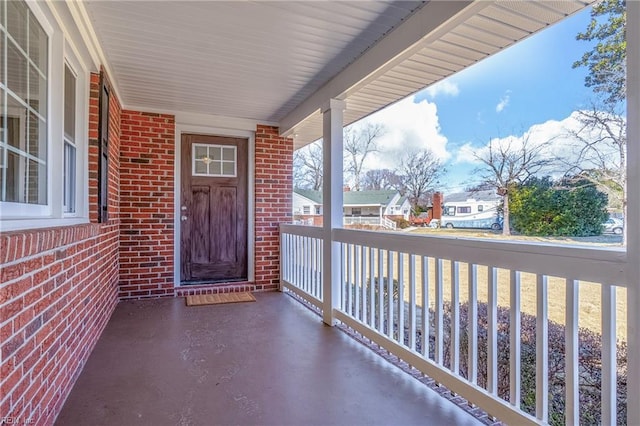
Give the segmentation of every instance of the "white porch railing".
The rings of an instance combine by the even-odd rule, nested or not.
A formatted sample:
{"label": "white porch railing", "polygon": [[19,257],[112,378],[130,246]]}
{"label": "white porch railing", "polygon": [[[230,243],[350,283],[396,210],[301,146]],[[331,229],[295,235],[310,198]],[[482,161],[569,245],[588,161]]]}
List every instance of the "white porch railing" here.
{"label": "white porch railing", "polygon": [[346,225],[368,225],[379,226],[387,229],[391,229],[395,230],[397,226],[395,222],[385,217],[374,217],[352,216],[345,216],[343,219],[343,223]]}
{"label": "white porch railing", "polygon": [[[514,242],[504,242],[334,229],[331,240],[340,243],[340,305],[332,310],[335,318],[500,420],[509,424],[533,424],[550,422],[549,412],[550,396],[557,399],[558,381],[564,389],[564,424],[571,425],[580,423],[580,387],[588,378],[581,360],[579,292],[583,286],[599,286],[602,358],[599,364],[601,424],[616,424],[618,408],[618,352],[616,322],[619,310],[626,310],[625,302],[616,298],[617,291],[638,291],[626,288],[626,254],[624,250]],[[283,288],[292,291],[322,309],[322,228],[281,225],[281,280]],[[564,290],[564,343],[561,349],[550,346],[549,329],[556,333],[561,329],[549,321],[549,305],[557,309],[558,301],[549,299],[549,287]],[[534,307],[531,313],[522,312],[523,301]],[[550,358],[557,373],[549,382]],[[526,350],[527,360],[510,354],[522,354]],[[564,364],[557,370],[557,362]]]}

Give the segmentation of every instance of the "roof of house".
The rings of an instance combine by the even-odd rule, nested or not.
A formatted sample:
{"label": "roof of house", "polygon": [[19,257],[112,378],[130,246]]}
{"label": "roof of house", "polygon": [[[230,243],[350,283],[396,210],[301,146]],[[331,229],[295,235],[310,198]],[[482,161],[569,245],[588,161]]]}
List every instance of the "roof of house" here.
{"label": "roof of house", "polygon": [[462,202],[467,201],[471,199],[478,201],[497,201],[502,198],[497,194],[495,190],[481,190],[479,191],[473,191],[456,193],[447,195],[445,194],[444,198],[444,202]]}
{"label": "roof of house", "polygon": [[318,204],[322,204],[322,191],[319,191],[307,189],[303,189],[295,188],[293,193],[296,193]]}
{"label": "roof of house", "polygon": [[[398,191],[390,190],[373,190],[369,191],[347,191],[343,193],[343,201],[344,205],[388,205],[391,201],[398,193]],[[319,204],[322,204],[322,191],[308,190],[296,188],[294,192]],[[404,197],[398,201],[398,204],[402,204]]]}

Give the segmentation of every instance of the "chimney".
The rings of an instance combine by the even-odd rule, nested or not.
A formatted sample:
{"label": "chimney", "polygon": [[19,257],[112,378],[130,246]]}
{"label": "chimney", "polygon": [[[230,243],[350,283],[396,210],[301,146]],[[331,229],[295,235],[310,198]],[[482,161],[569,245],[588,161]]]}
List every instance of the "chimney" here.
{"label": "chimney", "polygon": [[432,201],[432,218],[435,219],[441,219],[442,217],[443,194],[440,192],[436,192],[433,194]]}

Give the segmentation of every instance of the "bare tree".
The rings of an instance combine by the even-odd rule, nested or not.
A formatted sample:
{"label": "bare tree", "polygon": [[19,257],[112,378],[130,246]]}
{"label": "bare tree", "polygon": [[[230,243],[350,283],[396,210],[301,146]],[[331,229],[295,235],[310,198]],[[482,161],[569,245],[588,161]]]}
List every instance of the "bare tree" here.
{"label": "bare tree", "polygon": [[591,109],[578,111],[581,126],[576,131],[570,131],[570,135],[578,142],[578,154],[569,165],[567,175],[572,175],[579,179],[585,179],[595,184],[598,189],[609,196],[609,205],[621,209],[624,216],[624,230],[623,245],[626,241],[627,177],[627,163],[626,152],[627,140],[625,115],[616,111],[616,105],[610,103],[600,107],[594,104]]}
{"label": "bare tree", "polygon": [[387,190],[391,189],[400,190],[402,187],[402,177],[397,174],[393,171],[388,169],[375,169],[373,170],[368,170],[364,175],[362,185],[365,190]]}
{"label": "bare tree", "polygon": [[494,139],[490,141],[486,148],[475,152],[474,157],[484,165],[477,170],[483,182],[496,189],[497,194],[503,197],[503,235],[510,235],[509,216],[509,196],[518,184],[524,183],[528,178],[534,175],[544,167],[551,164],[551,160],[542,155],[552,141],[536,144],[531,141],[528,134],[525,134],[521,140],[513,137],[502,139]]}
{"label": "bare tree", "polygon": [[397,173],[402,176],[405,195],[408,196],[414,210],[414,212],[420,200],[431,190],[438,184],[440,178],[446,173],[446,169],[442,165],[442,163],[429,148],[423,150],[410,152],[406,153],[401,160]]}
{"label": "bare tree", "polygon": [[321,190],[323,185],[323,157],[322,142],[320,141],[311,144],[294,152],[294,186],[298,188]]}
{"label": "bare tree", "polygon": [[381,124],[368,123],[363,126],[357,127],[349,127],[345,129],[343,134],[344,140],[345,170],[349,175],[353,183],[352,187],[355,191],[359,191],[362,185],[363,169],[365,161],[372,152],[378,151],[377,143],[377,139],[384,134],[384,128]]}

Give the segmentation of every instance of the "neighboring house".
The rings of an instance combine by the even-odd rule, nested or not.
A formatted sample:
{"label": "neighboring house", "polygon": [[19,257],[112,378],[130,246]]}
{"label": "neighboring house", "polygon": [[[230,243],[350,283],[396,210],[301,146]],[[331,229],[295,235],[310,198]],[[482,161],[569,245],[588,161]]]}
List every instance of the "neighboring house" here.
{"label": "neighboring house", "polygon": [[[408,198],[403,196],[397,191],[389,190],[371,191],[344,191],[343,198],[345,224],[353,224],[357,223],[368,224],[380,224],[393,219],[404,219],[408,221],[411,207]],[[294,220],[307,224],[321,225],[322,207],[322,191],[295,189],[293,197],[293,208]],[[390,223],[386,223],[386,227],[393,227]]]}
{"label": "neighboring house", "polygon": [[499,229],[501,225],[498,208],[503,199],[493,190],[482,190],[484,191],[461,192],[444,196],[444,205],[440,225],[441,227],[454,228],[486,228]]}
{"label": "neighboring house", "polygon": [[294,222],[308,225],[321,226],[322,224],[322,195],[321,191],[298,189],[294,190],[292,201]]}
{"label": "neighboring house", "polygon": [[403,218],[408,221],[410,210],[410,204],[407,198],[402,196],[398,191],[392,190],[372,190],[368,191],[348,191],[344,192],[344,217],[382,217],[391,219],[396,218]]}

